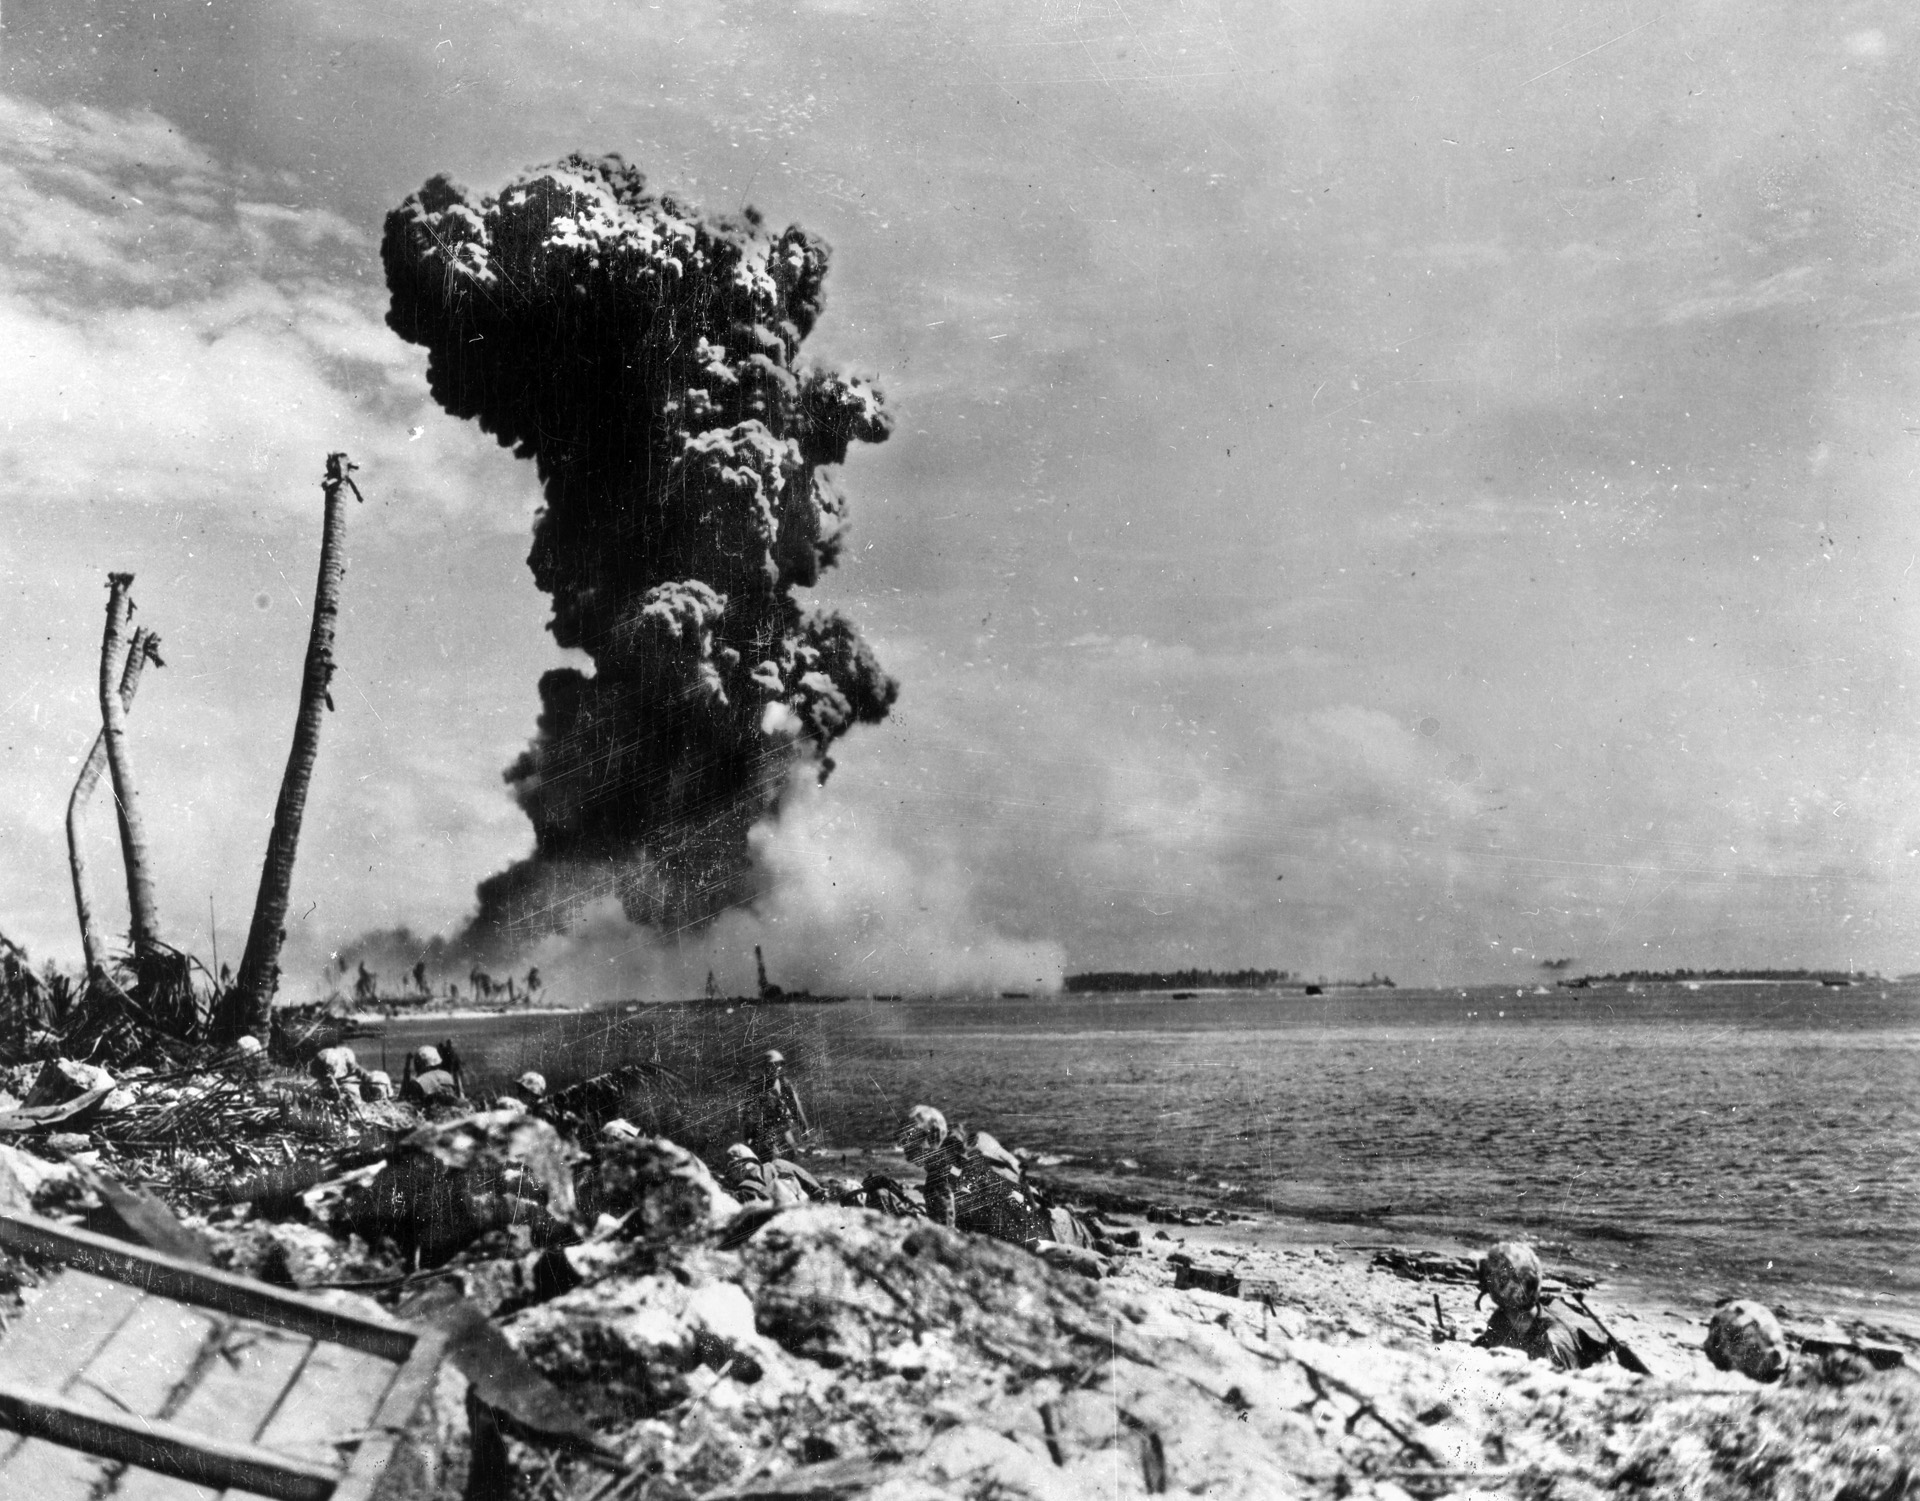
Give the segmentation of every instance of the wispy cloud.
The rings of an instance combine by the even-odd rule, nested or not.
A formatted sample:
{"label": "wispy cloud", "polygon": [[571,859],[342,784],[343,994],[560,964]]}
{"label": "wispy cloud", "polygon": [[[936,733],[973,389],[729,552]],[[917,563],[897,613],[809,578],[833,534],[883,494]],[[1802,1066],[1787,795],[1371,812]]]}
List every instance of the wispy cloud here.
{"label": "wispy cloud", "polygon": [[1668,304],[1660,319],[1667,324],[1745,316],[1784,306],[1807,306],[1819,301],[1826,289],[1820,268],[1800,265],[1742,285],[1725,278],[1696,295]]}
{"label": "wispy cloud", "polygon": [[[416,354],[386,332],[378,293],[348,273],[374,259],[372,230],[350,224],[331,209],[287,201],[284,184],[245,163],[221,163],[156,114],[75,107],[53,111],[0,95],[0,212],[13,231],[0,250],[0,329],[9,357],[0,371],[0,485],[15,506],[59,505],[97,495],[258,505],[264,496],[287,493],[268,479],[311,468],[330,447],[354,447],[360,460],[406,476],[408,493],[457,510],[467,503],[458,451],[472,446],[420,418],[429,408]],[[432,441],[408,444],[413,426],[426,426]]]}

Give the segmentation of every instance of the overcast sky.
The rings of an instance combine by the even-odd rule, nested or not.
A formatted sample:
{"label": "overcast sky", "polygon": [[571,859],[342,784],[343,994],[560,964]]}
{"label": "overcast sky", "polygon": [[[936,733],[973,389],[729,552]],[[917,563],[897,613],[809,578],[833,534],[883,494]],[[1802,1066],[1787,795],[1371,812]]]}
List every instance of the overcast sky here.
{"label": "overcast sky", "polygon": [[[525,564],[535,475],[427,397],[423,353],[387,332],[377,245],[383,213],[439,170],[484,189],[573,149],[623,152],[662,190],[821,232],[837,253],[812,353],[879,377],[899,428],[844,468],[855,543],[817,593],[851,613],[904,687],[892,719],[838,745],[833,780],[759,840],[774,892],[763,911],[666,957],[604,914],[580,944],[577,990],[674,988],[712,963],[743,985],[755,940],[788,979],[878,990],[944,982],[1013,987],[1072,969],[1244,964],[1419,982],[1539,978],[1539,966],[1920,966],[1918,266],[1920,29],[1897,3],[1123,3],[239,4],[88,6],[8,0],[0,77],[0,928],[42,958],[77,959],[61,825],[68,786],[98,722],[94,685],[107,570],[126,569],[167,657],[130,718],[169,939],[237,960],[289,734],[311,602],[323,454],[344,447],[361,465],[334,692],[295,883],[289,955],[297,978],[368,926],[452,930],[471,909],[473,885],[532,845],[500,774],[533,730],[538,673],[562,661]],[[117,871],[103,809],[93,865],[103,888]]]}

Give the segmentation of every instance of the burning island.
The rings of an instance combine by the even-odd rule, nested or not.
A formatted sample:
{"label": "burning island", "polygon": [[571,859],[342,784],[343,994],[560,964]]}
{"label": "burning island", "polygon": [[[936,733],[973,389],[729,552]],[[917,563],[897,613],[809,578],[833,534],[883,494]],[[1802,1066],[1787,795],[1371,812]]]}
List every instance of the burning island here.
{"label": "burning island", "polygon": [[[542,676],[535,736],[505,776],[533,828],[533,852],[479,883],[477,914],[450,937],[380,931],[340,948],[321,1002],[284,993],[279,965],[300,828],[334,685],[348,503],[378,479],[328,455],[319,581],[291,751],[239,972],[163,940],[127,718],[158,639],[132,625],[133,575],[111,575],[100,664],[101,729],[70,800],[76,831],[101,780],[112,787],[132,923],[124,954],[96,931],[79,837],[71,864],[87,967],[64,974],[5,947],[0,1218],[9,1311],[0,1358],[0,1488],[25,1496],[218,1495],[510,1498],[910,1498],[1212,1496],[1908,1495],[1920,1470],[1919,1341],[1899,1326],[1741,1295],[1679,1308],[1625,1276],[1595,1277],[1519,1233],[1470,1245],[1395,1234],[1393,1205],[1287,1220],[1196,1174],[1158,1180],[1129,1158],[1082,1170],[975,1096],[913,1097],[934,1076],[897,1047],[898,1081],[835,1078],[857,1042],[811,1021],[806,983],[709,978],[698,1000],[586,1010],[541,969],[542,944],[617,906],[622,924],[675,939],[773,899],[756,832],[817,793],[843,735],[885,719],[901,691],[848,617],[802,598],[843,556],[849,507],[830,472],[892,430],[879,387],[801,356],[823,310],[829,253],[804,230],[700,212],[617,158],[567,157],[481,195],[438,176],[387,216],[382,251],[393,332],[424,350],[434,400],[534,466],[542,499],[529,560],[557,644],[588,659]],[[1098,1118],[1129,1081],[1073,1082],[1071,1060],[1030,1088],[1083,1093]],[[994,1001],[1048,1006],[1053,977]],[[892,1026],[870,1001],[858,1027]]]}

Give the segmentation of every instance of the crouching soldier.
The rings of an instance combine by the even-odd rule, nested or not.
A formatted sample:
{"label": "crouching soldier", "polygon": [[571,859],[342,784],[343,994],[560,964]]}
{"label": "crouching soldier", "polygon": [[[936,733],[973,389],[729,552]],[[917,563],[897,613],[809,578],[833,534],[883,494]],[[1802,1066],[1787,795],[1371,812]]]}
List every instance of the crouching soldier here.
{"label": "crouching soldier", "polygon": [[342,1099],[359,1097],[358,1080],[362,1072],[355,1053],[349,1046],[337,1045],[319,1050],[310,1062],[309,1070],[324,1095],[330,1098]]}
{"label": "crouching soldier", "polygon": [[763,1054],[759,1075],[753,1092],[742,1107],[740,1128],[743,1141],[754,1149],[757,1156],[769,1159],[799,1150],[801,1138],[811,1130],[796,1088],[786,1075],[784,1054],[771,1048]]}
{"label": "crouching soldier", "polygon": [[453,1074],[445,1068],[439,1050],[430,1045],[421,1045],[409,1055],[404,1066],[400,1097],[404,1101],[418,1105],[452,1104],[460,1099],[460,1093]]}
{"label": "crouching soldier", "polygon": [[1720,1305],[1712,1316],[1703,1351],[1718,1370],[1735,1370],[1758,1382],[1774,1382],[1785,1374],[1791,1361],[1787,1339],[1773,1313],[1763,1305],[1750,1300],[1735,1300]]}
{"label": "crouching soldier", "polygon": [[886,1174],[874,1173],[861,1180],[843,1179],[827,1183],[829,1195],[836,1202],[848,1207],[868,1209],[896,1218],[924,1218],[924,1210],[917,1194],[896,1179]]}
{"label": "crouching soldier", "polygon": [[1054,1238],[1051,1216],[1026,1181],[1020,1162],[988,1133],[968,1134],[963,1126],[949,1127],[942,1113],[929,1106],[915,1106],[895,1138],[904,1156],[925,1172],[923,1200],[927,1217],[939,1224],[1025,1246]]}
{"label": "crouching soldier", "polygon": [[1482,1295],[1491,1297],[1496,1307],[1485,1331],[1474,1343],[1481,1348],[1512,1348],[1524,1352],[1529,1358],[1550,1360],[1556,1369],[1575,1370],[1584,1364],[1580,1342],[1571,1327],[1545,1311],[1540,1294],[1541,1270],[1534,1250],[1520,1242],[1503,1242],[1491,1247],[1479,1264],[1479,1285]]}
{"label": "crouching soldier", "polygon": [[956,1228],[955,1188],[966,1166],[965,1143],[949,1130],[943,1113],[929,1106],[913,1106],[895,1137],[897,1146],[910,1164],[923,1170],[925,1179],[921,1197],[927,1219],[950,1228]]}
{"label": "crouching soldier", "polygon": [[819,1182],[803,1168],[788,1159],[776,1158],[763,1162],[750,1145],[737,1142],[729,1147],[722,1180],[730,1192],[743,1203],[768,1203],[782,1207],[822,1197],[824,1192]]}
{"label": "crouching soldier", "polygon": [[237,1039],[226,1061],[236,1074],[256,1082],[264,1080],[269,1070],[269,1059],[266,1051],[259,1039],[251,1035],[243,1035]]}

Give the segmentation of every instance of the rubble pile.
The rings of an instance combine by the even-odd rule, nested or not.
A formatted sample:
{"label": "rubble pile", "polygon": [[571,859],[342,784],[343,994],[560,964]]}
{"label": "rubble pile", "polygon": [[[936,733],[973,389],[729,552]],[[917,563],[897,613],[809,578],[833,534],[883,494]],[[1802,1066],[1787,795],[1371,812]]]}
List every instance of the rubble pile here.
{"label": "rubble pile", "polygon": [[[1468,1342],[1476,1320],[1468,1260],[1436,1252],[1275,1248],[1247,1219],[1106,1210],[1100,1280],[1057,1267],[1022,1247],[863,1207],[850,1179],[845,1203],[744,1203],[672,1140],[608,1128],[582,1144],[518,1107],[431,1118],[410,1106],[329,1095],[328,1085],[237,1060],[188,1076],[53,1061],[0,1073],[0,1210],[49,1215],[334,1299],[366,1298],[449,1331],[450,1368],[435,1410],[445,1456],[433,1496],[481,1501],[808,1497],[904,1501],[1065,1500],[1177,1494],[1217,1497],[1506,1495],[1579,1501],[1595,1495],[1901,1495],[1920,1471],[1920,1386],[1902,1349],[1843,1339],[1804,1341],[1784,1379],[1766,1385],[1709,1363],[1697,1331],[1607,1304],[1611,1326],[1629,1330],[1648,1375],[1613,1361],[1570,1372]],[[8,1262],[2,1279],[15,1300],[32,1295],[33,1267]]]}

